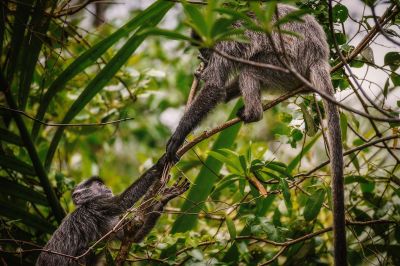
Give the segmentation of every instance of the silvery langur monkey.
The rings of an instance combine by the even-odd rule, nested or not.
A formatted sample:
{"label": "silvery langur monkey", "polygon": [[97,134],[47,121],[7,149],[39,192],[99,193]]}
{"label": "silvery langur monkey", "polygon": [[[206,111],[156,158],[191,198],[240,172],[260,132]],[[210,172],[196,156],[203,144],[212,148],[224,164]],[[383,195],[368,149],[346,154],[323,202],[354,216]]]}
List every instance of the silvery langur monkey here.
{"label": "silvery langur monkey", "polygon": [[[43,249],[59,253],[57,254],[42,251],[37,261],[36,265],[55,265],[59,266],[68,265],[95,265],[98,257],[92,252],[78,260],[66,257],[58,254],[63,254],[76,257],[84,253],[93,243],[112,230],[119,220],[121,215],[131,207],[144,195],[146,199],[156,195],[147,195],[146,192],[150,191],[154,183],[161,183],[157,180],[161,177],[165,162],[164,156],[151,168],[147,171],[135,182],[120,195],[114,196],[111,190],[105,186],[102,180],[97,177],[93,177],[77,185],[72,194],[73,203],[77,206],[76,210],[66,217]],[[151,230],[154,226],[162,211],[164,206],[173,198],[183,193],[188,189],[189,183],[185,178],[181,183],[180,179],[174,186],[167,188],[162,185],[157,199],[147,208],[143,223],[134,236],[129,236],[134,242],[140,242]],[[123,230],[120,229],[114,237],[123,238]]]}
{"label": "silvery langur monkey", "polygon": [[[277,90],[283,92],[297,89],[303,84],[292,74],[274,70],[247,65],[224,58],[212,50],[204,48],[200,50],[202,60],[207,64],[200,77],[204,80],[204,86],[186,111],[177,128],[169,140],[167,146],[167,153],[168,161],[173,161],[177,159],[176,152],[183,143],[187,135],[199,124],[206,114],[222,101],[227,101],[239,95],[243,96],[244,108],[239,110],[238,115],[245,123],[259,121],[263,115],[260,89],[264,89],[268,92]],[[244,43],[233,41],[223,41],[216,44],[214,49],[238,58],[275,65],[285,68],[285,64],[290,66],[312,83],[314,88],[333,96],[334,90],[330,79],[329,50],[324,31],[311,15],[304,15],[301,22],[297,21],[288,22],[280,26],[283,31],[294,32],[301,36],[275,32],[269,35],[263,33],[246,30],[245,34],[250,42]],[[342,261],[346,261],[345,251],[346,247],[345,240],[344,200],[343,191],[343,165],[341,135],[338,112],[336,107],[332,102],[324,101],[325,110],[327,115],[328,136],[332,173],[334,228],[334,237],[335,257],[341,257]],[[281,17],[297,9],[288,5],[278,4],[277,14]],[[341,262],[336,261],[337,265]]]}

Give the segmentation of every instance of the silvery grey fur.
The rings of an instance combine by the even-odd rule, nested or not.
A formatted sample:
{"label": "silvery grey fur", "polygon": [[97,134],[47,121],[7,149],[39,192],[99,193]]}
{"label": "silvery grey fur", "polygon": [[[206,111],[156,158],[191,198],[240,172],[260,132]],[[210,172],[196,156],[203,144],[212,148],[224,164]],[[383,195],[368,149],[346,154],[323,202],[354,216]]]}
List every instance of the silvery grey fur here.
{"label": "silvery grey fur", "polygon": [[[217,54],[211,50],[201,49],[200,51],[202,60],[206,62],[206,67],[201,76],[205,83],[203,87],[180,121],[178,127],[169,140],[167,146],[167,152],[168,160],[175,160],[177,150],[182,144],[186,136],[198,125],[208,112],[214,108],[221,101],[227,101],[237,96],[242,95],[244,102],[244,108],[238,111],[238,116],[246,123],[258,121],[263,117],[260,90],[265,89],[268,93],[277,90],[284,92],[299,88],[302,84],[294,75],[273,70],[246,65],[229,60]],[[286,56],[290,65],[300,74],[308,79],[317,90],[333,95],[334,90],[330,79],[328,59],[329,59],[329,49],[324,31],[311,15],[306,15],[302,17],[303,22],[291,22],[281,25],[281,29],[299,34],[301,37],[285,34],[280,35],[284,43],[281,43],[279,34],[275,32],[268,36],[263,33],[246,30],[245,35],[249,38],[249,43],[241,43],[234,41],[224,41],[216,44],[214,48],[235,57],[285,67],[281,60]],[[329,133],[328,137],[330,152],[334,208],[334,219],[335,253],[346,248],[345,241],[345,233],[338,228],[344,228],[343,197],[343,166],[341,134],[337,107],[332,103],[324,101],[325,109],[327,116]],[[277,13],[281,17],[297,9],[287,5],[279,4]]]}
{"label": "silvery grey fur", "polygon": [[[120,195],[114,196],[110,189],[106,187],[101,179],[97,177],[91,178],[77,185],[72,194],[73,203],[77,206],[76,210],[66,217],[43,249],[73,256],[78,256],[85,252],[89,246],[99,239],[108,232],[111,231],[118,221],[121,214],[134,205],[143,195],[150,196],[146,194],[154,183],[159,183],[157,180],[161,177],[165,162],[165,157],[162,157],[156,164],[142,175],[142,176]],[[162,211],[164,206],[168,201],[184,192],[188,189],[188,182],[183,183],[170,188],[166,188],[162,191],[159,200],[147,209],[143,224],[132,238],[136,242],[140,242],[151,230],[154,226]],[[94,265],[97,259],[95,255],[91,253],[78,261],[62,256],[42,251],[38,259],[36,265],[54,265],[58,266],[71,265]],[[123,234],[121,230],[117,237],[121,238]]]}

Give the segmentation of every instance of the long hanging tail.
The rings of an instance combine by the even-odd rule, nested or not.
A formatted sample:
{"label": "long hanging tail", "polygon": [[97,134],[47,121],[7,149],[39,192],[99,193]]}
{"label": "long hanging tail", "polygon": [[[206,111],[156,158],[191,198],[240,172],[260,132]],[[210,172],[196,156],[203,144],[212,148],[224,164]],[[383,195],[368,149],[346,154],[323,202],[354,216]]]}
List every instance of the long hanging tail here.
{"label": "long hanging tail", "polygon": [[[334,258],[335,265],[338,266],[347,265],[346,238],[344,204],[344,193],[343,170],[343,161],[342,142],[338,109],[335,104],[326,100],[323,100],[326,114],[327,115],[328,139],[329,144],[332,179],[333,212]],[[326,93],[333,96],[333,91],[334,92],[329,73],[329,66],[326,62],[322,62],[311,67],[310,79],[315,88]]]}

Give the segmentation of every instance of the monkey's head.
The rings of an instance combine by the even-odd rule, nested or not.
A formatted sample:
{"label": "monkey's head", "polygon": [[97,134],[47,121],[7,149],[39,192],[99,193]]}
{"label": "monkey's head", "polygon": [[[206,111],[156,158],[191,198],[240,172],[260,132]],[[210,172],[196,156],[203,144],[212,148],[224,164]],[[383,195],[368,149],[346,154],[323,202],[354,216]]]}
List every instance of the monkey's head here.
{"label": "monkey's head", "polygon": [[101,178],[97,177],[92,177],[92,178],[85,180],[77,185],[74,189],[72,193],[72,197],[73,201],[76,206],[82,205],[100,197],[103,198],[108,198],[113,197],[112,191],[106,186]]}

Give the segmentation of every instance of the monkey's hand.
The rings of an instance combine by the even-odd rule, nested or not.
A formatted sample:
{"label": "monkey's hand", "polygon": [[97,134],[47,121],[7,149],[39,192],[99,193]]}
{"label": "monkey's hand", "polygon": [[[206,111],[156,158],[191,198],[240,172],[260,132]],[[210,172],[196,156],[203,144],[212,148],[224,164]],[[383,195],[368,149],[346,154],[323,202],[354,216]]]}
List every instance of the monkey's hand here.
{"label": "monkey's hand", "polygon": [[246,106],[245,106],[243,107],[242,107],[238,110],[237,115],[240,119],[246,123],[256,122],[261,120],[263,116],[263,110],[262,106],[259,106],[251,108],[246,108]]}
{"label": "monkey's hand", "polygon": [[183,142],[184,141],[177,137],[176,132],[175,132],[168,141],[166,146],[166,150],[167,162],[171,162],[175,163],[179,161],[180,159],[177,154],[177,152],[179,148]]}
{"label": "monkey's hand", "polygon": [[190,182],[186,178],[180,177],[173,186],[164,188],[163,192],[162,190],[161,201],[165,203],[166,203],[172,199],[182,194],[188,190],[190,186]]}

